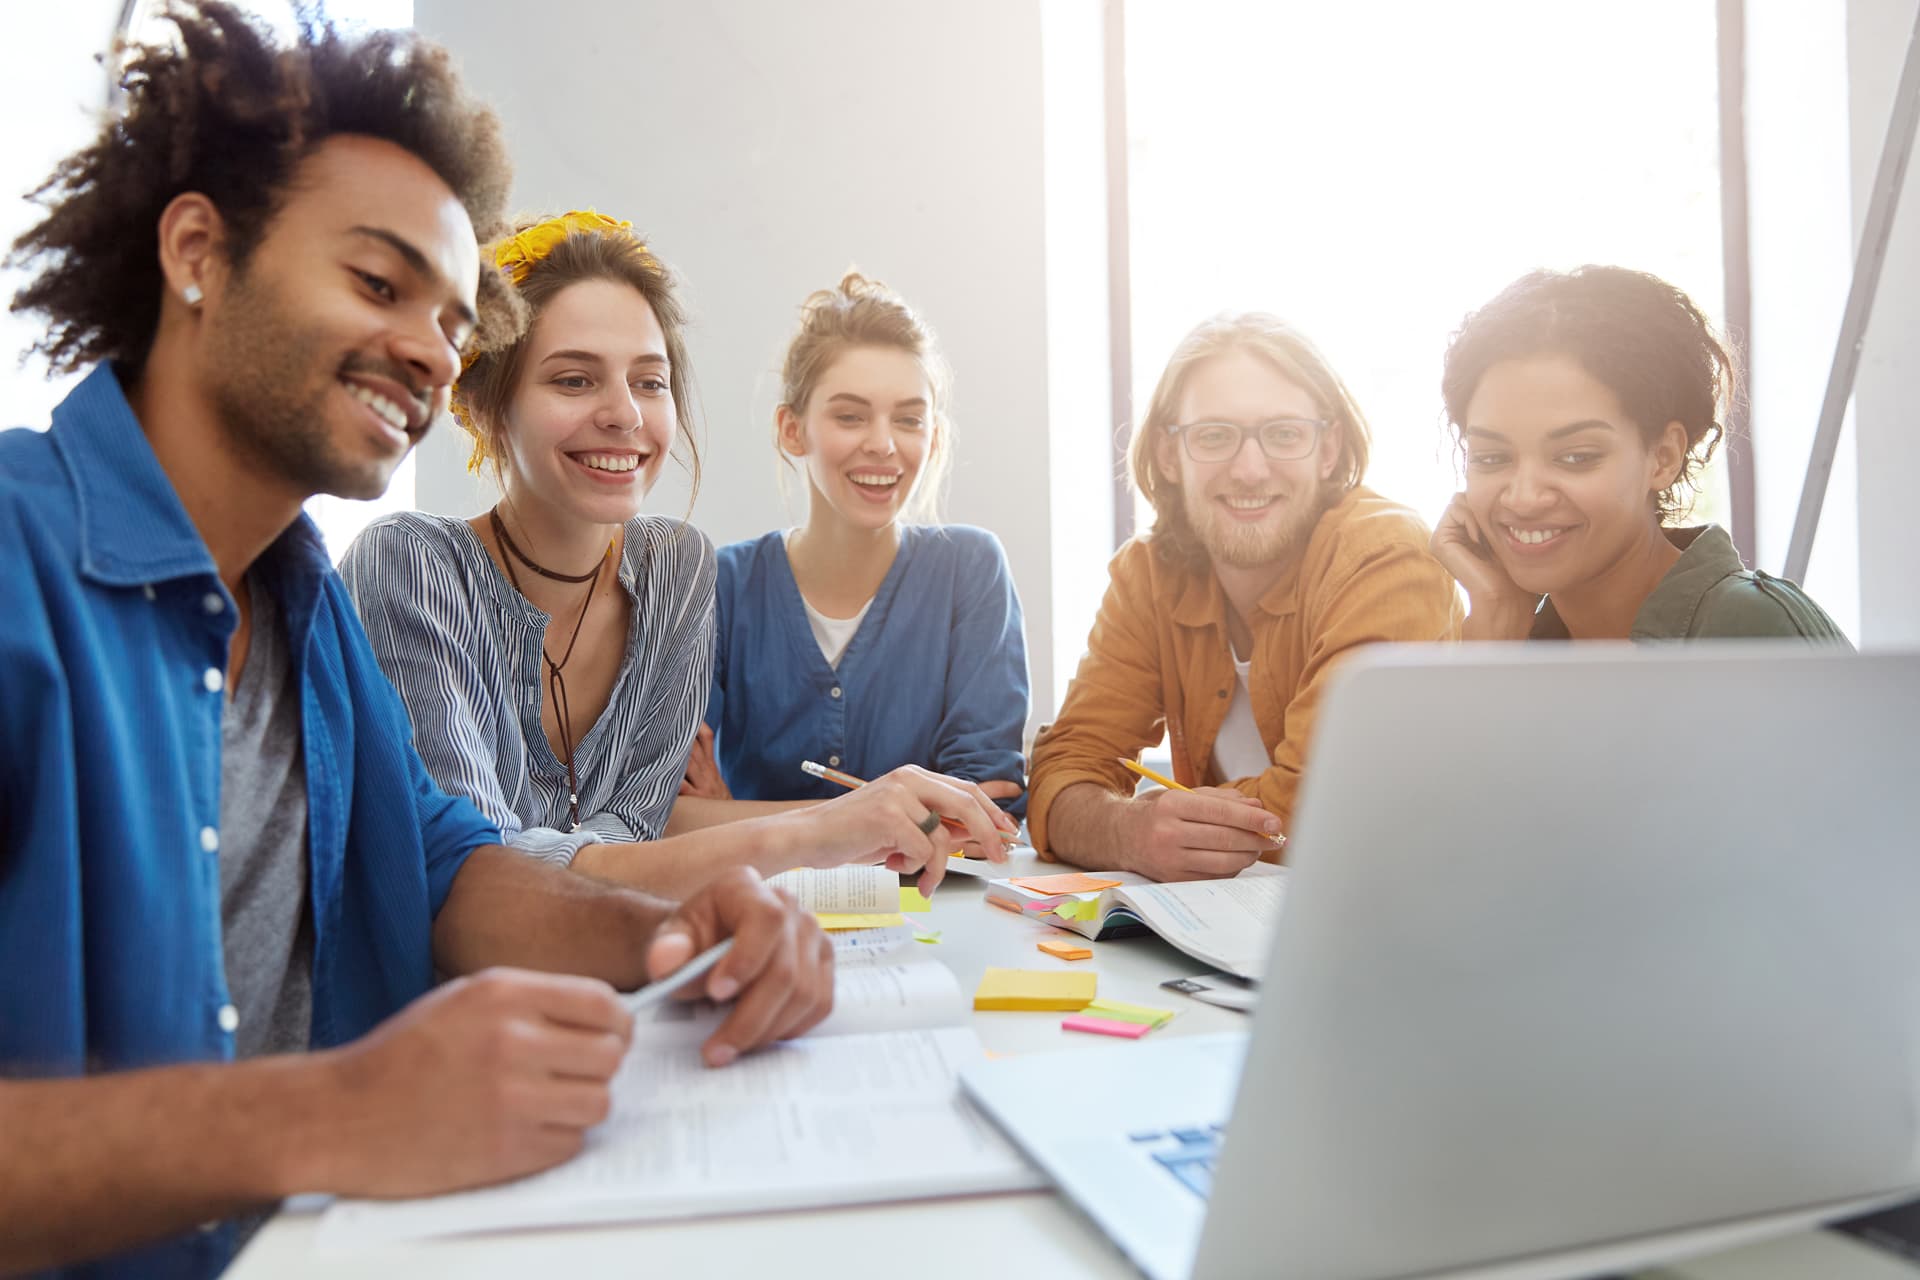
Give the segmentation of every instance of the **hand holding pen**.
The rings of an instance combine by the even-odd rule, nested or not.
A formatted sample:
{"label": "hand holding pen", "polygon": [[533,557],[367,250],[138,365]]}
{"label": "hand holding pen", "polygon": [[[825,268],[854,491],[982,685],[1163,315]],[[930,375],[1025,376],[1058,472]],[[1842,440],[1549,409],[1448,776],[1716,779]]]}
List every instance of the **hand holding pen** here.
{"label": "hand holding pen", "polygon": [[908,765],[869,782],[808,760],[802,770],[851,789],[849,793],[806,811],[830,822],[853,843],[867,845],[889,869],[905,874],[918,872],[920,892],[929,895],[945,875],[947,856],[954,839],[976,842],[993,862],[1006,861],[1005,843],[1017,836],[1018,826],[977,784]]}

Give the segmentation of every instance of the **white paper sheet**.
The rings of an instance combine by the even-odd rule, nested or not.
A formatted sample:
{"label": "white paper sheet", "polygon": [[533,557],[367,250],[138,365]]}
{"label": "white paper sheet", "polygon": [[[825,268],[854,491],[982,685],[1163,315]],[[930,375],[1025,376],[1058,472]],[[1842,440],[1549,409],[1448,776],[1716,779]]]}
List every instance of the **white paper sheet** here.
{"label": "white paper sheet", "polygon": [[1259,979],[1266,961],[1270,938],[1280,914],[1286,881],[1285,875],[1263,867],[1262,871],[1230,879],[1130,886],[1108,891],[1112,901],[1132,907],[1155,933],[1177,948],[1213,966],[1244,978]]}
{"label": "white paper sheet", "polygon": [[803,911],[850,913],[896,913],[900,910],[898,874],[881,865],[849,865],[831,868],[800,868],[769,877],[768,884],[791,893]]}
{"label": "white paper sheet", "polygon": [[338,1201],[328,1211],[316,1232],[315,1248],[337,1252],[405,1239],[545,1225],[660,1219],[1041,1187],[1046,1181],[960,1095],[956,1073],[982,1056],[979,1040],[967,1027],[816,1038],[778,1044],[717,1071],[703,1066],[694,1044],[634,1044],[616,1080],[614,1114],[591,1134],[585,1152],[561,1167],[500,1187],[403,1202]]}

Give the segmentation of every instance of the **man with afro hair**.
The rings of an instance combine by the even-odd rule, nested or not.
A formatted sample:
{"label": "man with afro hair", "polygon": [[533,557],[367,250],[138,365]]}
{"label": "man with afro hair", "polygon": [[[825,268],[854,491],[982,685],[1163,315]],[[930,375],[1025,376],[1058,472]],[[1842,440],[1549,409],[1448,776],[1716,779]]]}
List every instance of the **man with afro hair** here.
{"label": "man with afro hair", "polygon": [[497,117],[465,94],[445,52],[409,33],[347,34],[314,17],[283,47],[228,3],[171,5],[172,41],[127,52],[121,110],[36,193],[45,217],[16,242],[10,263],[30,274],[13,307],[46,322],[38,349],[56,370],[92,369],[54,413],[50,430],[0,432],[0,1030],[0,1270],[98,1277],[214,1276],[273,1202],[295,1191],[401,1197],[498,1182],[566,1160],[603,1116],[632,1021],[616,997],[731,935],[736,945],[704,982],[734,1010],[705,1047],[710,1064],[813,1025],[831,1005],[831,950],[815,924],[747,872],[673,905],[509,852],[475,808],[433,785],[303,502],[316,493],[373,498],[445,406],[467,344],[509,340],[525,320],[478,248],[500,226],[511,178]]}

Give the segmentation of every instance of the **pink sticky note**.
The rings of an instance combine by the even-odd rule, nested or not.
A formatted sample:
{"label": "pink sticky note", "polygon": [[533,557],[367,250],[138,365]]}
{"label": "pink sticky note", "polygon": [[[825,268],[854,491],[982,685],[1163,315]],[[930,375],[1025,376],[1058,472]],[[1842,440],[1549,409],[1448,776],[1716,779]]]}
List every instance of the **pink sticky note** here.
{"label": "pink sticky note", "polygon": [[1062,1020],[1062,1029],[1132,1039],[1140,1038],[1150,1030],[1149,1026],[1082,1014],[1075,1014]]}

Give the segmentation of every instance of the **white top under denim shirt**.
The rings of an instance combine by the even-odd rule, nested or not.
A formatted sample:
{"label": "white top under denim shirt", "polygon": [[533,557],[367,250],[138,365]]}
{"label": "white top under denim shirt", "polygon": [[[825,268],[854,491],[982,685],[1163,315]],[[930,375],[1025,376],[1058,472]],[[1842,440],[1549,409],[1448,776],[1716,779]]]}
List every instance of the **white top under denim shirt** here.
{"label": "white top under denim shirt", "polygon": [[416,512],[383,517],[352,543],[339,567],[379,661],[410,710],[416,749],[440,787],[468,798],[501,828],[510,847],[565,865],[587,844],[654,840],[660,836],[674,804],[694,735],[708,698],[714,645],[715,551],[702,533],[678,521],[644,515],[627,522],[619,578],[632,603],[627,649],[606,708],[575,745],[580,825],[569,831],[567,771],[545,736],[540,717],[546,684],[541,652],[550,618],[513,588],[466,521]]}

